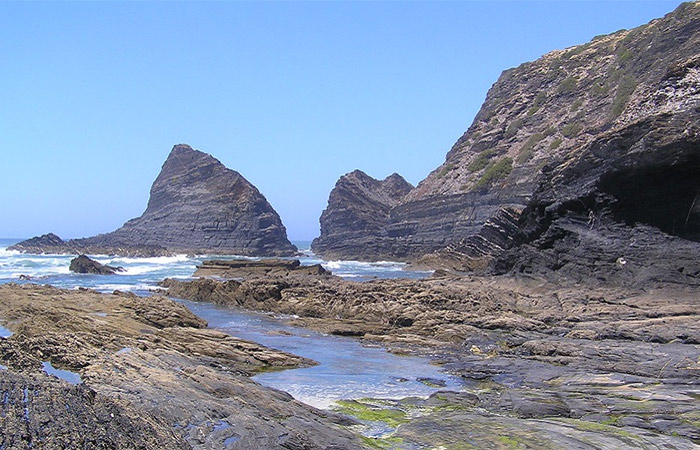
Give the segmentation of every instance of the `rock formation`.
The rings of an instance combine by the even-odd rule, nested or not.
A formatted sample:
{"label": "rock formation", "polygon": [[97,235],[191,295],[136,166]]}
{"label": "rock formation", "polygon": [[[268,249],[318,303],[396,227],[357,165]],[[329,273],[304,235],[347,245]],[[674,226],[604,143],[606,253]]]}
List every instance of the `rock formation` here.
{"label": "rock formation", "polygon": [[310,275],[331,276],[331,273],[325,270],[321,264],[307,265],[301,265],[300,260],[272,259],[263,259],[254,261],[248,260],[211,260],[203,261],[193,275],[197,277],[242,278],[253,276],[264,276],[283,277],[301,275],[305,276]]}
{"label": "rock formation", "polygon": [[[387,221],[372,232],[390,237],[380,246],[365,246],[364,237],[333,232],[342,239],[346,257],[369,256],[373,259],[423,259],[460,269],[492,267],[493,259],[508,249],[531,245],[536,251],[512,250],[498,265],[500,271],[514,270],[529,271],[546,263],[535,261],[538,250],[554,249],[548,257],[550,269],[560,267],[557,248],[566,251],[566,245],[555,245],[565,238],[586,253],[600,250],[615,255],[610,264],[632,252],[632,259],[643,261],[650,255],[636,250],[641,234],[647,246],[663,245],[671,234],[679,249],[677,269],[684,273],[698,269],[687,256],[698,251],[692,241],[700,240],[700,50],[700,4],[690,1],[664,17],[637,28],[595,38],[586,44],[551,52],[537,60],[505,71],[491,89],[473,123],[447,154],[446,160],[389,212]],[[586,263],[580,266],[587,273],[597,272]],[[321,242],[332,237],[322,231]],[[316,249],[324,256],[324,246]]]}
{"label": "rock formation", "polygon": [[313,251],[329,259],[355,259],[370,260],[393,249],[390,237],[386,233],[385,226],[389,218],[390,211],[410,192],[413,186],[396,173],[380,181],[373,178],[358,169],[341,177],[329,195],[328,206],[323,212],[320,219],[321,235],[313,241],[311,247]]}
{"label": "rock formation", "polygon": [[381,343],[396,352],[426,354],[465,380],[461,392],[440,392],[426,402],[413,398],[394,401],[359,399],[378,417],[381,409],[404,422],[392,437],[404,448],[436,447],[455,448],[467,441],[479,448],[503,448],[503,436],[509,436],[507,448],[696,448],[700,438],[700,377],[700,302],[696,289],[670,282],[651,287],[568,285],[518,277],[435,277],[423,280],[375,280],[361,283],[319,276],[278,277],[266,275],[237,280],[200,279],[189,281],[166,279],[161,285],[173,296],[289,315],[295,325],[310,327],[330,334],[361,337],[372,344]]}
{"label": "rock formation", "polygon": [[68,253],[119,254],[130,256],[167,254],[177,252],[254,255],[259,256],[288,256],[296,253],[296,249],[286,237],[286,231],[278,215],[262,194],[239,173],[227,168],[212,156],[182,144],[174,146],[152,186],[147,209],[140,217],[130,220],[113,232],[82,239],[75,239],[65,242],[51,234],[19,243],[10,248],[17,250]]}
{"label": "rock formation", "polygon": [[87,274],[94,274],[109,275],[124,271],[123,267],[114,267],[102,264],[84,255],[79,255],[79,256],[71,260],[69,270],[76,273]]}
{"label": "rock formation", "polygon": [[[239,339],[217,330],[206,328],[206,322],[192,313],[183,305],[161,296],[144,297],[118,292],[108,296],[84,289],[64,290],[47,286],[0,284],[0,318],[14,333],[8,338],[0,338],[0,390],[5,398],[0,403],[0,447],[16,449],[112,448],[167,449],[212,448],[361,449],[360,439],[336,425],[350,421],[331,412],[317,410],[294,400],[289,394],[262,386],[247,377],[259,371],[313,365],[310,360]],[[42,372],[44,360],[58,368],[79,373],[83,383],[74,385]]]}

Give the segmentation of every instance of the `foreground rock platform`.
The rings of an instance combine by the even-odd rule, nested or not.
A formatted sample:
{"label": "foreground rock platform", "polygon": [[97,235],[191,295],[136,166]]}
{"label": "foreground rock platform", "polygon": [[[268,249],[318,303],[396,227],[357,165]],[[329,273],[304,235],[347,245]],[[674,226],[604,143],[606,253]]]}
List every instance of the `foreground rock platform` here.
{"label": "foreground rock platform", "polygon": [[[221,449],[279,448],[294,449],[329,449],[362,448],[357,437],[337,425],[349,421],[328,411],[320,411],[298,402],[286,393],[260,386],[247,377],[259,371],[311,365],[312,361],[235,338],[224,333],[206,328],[206,323],[180,304],[160,296],[145,298],[118,292],[108,296],[87,290],[69,291],[45,286],[8,284],[0,286],[0,322],[14,333],[8,338],[0,339],[0,387],[5,396],[0,405],[0,445],[7,449],[42,448],[134,448],[147,449],[178,448]],[[83,383],[75,385],[42,372],[42,362],[50,362],[54,367],[79,373]]]}
{"label": "foreground rock platform", "polygon": [[[369,343],[381,343],[394,352],[428,356],[465,380],[465,393],[441,393],[427,403],[364,400],[376,417],[386,413],[396,428],[395,416],[406,417],[391,437],[372,442],[382,448],[412,448],[423,445],[451,447],[471,441],[475,448],[612,448],[700,448],[700,301],[694,288],[670,283],[642,289],[612,285],[553,284],[545,279],[502,277],[469,277],[445,274],[427,280],[378,280],[360,283],[330,277],[250,277],[244,280],[165,280],[162,284],[172,296],[293,315],[292,323],[333,334],[359,337]],[[348,412],[362,420],[362,409],[352,407]]]}

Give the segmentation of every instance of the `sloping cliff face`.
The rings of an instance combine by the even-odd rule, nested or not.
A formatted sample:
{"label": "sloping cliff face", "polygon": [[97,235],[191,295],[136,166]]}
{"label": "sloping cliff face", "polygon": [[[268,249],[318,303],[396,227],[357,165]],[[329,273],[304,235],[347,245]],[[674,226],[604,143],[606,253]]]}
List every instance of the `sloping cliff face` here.
{"label": "sloping cliff face", "polygon": [[13,246],[18,250],[41,251],[62,251],[86,253],[143,254],[159,254],[172,252],[225,253],[264,256],[287,256],[295,253],[296,249],[286,237],[286,231],[279,216],[261,193],[239,173],[227,168],[212,156],[182,144],[174,146],[151,188],[147,209],[140,217],[130,220],[113,232],[88,238],[63,241],[52,239],[53,245],[50,249],[34,245],[48,240],[33,239]]}
{"label": "sloping cliff face", "polygon": [[311,250],[332,259],[374,259],[375,255],[391,251],[392,243],[385,230],[385,226],[389,219],[389,213],[414,187],[403,178],[395,173],[381,181],[373,178],[358,169],[341,177],[329,195],[328,206],[323,212],[320,219],[321,236],[313,241]]}
{"label": "sloping cliff face", "polygon": [[[445,161],[392,209],[384,229],[394,244],[380,258],[422,259],[458,268],[490,267],[494,256],[542,237],[558,216],[576,213],[579,225],[596,233],[605,223],[623,225],[626,230],[638,222],[651,226],[646,234],[659,232],[697,240],[700,235],[700,158],[698,116],[700,109],[700,4],[687,2],[666,16],[635,29],[597,37],[587,44],[552,52],[533,62],[505,71],[491,89],[474,122],[448,153]],[[514,263],[502,265],[501,270],[512,270]]]}

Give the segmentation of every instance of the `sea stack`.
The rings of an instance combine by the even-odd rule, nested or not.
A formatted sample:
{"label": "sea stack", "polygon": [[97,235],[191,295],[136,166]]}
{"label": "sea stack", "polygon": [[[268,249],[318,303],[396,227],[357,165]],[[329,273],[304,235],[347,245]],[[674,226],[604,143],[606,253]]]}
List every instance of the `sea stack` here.
{"label": "sea stack", "polygon": [[373,178],[358,169],[341,177],[329,195],[328,205],[320,217],[321,235],[312,242],[312,250],[328,259],[351,259],[372,260],[377,254],[385,254],[388,249],[384,247],[388,237],[385,228],[390,219],[389,213],[414,187],[402,177],[395,173],[380,181]]}
{"label": "sea stack", "polygon": [[[147,208],[140,217],[130,220],[113,232],[88,238],[65,241],[63,246],[52,245],[51,252],[63,249],[62,253],[101,253],[131,256],[176,253],[233,254],[256,256],[293,256],[297,250],[287,239],[286,231],[279,216],[259,190],[237,172],[226,167],[219,161],[210,155],[194,149],[188,145],[180,144],[174,146],[152,186]],[[13,249],[38,251],[36,240],[28,240],[34,245],[25,247],[24,242],[15,245]],[[59,240],[53,239],[51,243],[56,244]]]}

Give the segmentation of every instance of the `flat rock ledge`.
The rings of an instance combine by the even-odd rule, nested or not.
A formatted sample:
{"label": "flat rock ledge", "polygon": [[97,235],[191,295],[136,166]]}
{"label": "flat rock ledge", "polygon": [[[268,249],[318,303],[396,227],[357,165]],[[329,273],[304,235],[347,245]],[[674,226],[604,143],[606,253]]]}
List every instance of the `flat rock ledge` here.
{"label": "flat rock ledge", "polygon": [[[8,338],[0,338],[0,390],[5,395],[0,407],[0,448],[13,449],[37,448],[48,449],[82,448],[195,449],[347,449],[363,448],[358,437],[338,425],[351,423],[348,419],[327,411],[320,411],[296,401],[286,393],[261,386],[249,379],[249,375],[262,371],[313,365],[313,361],[236,338],[219,331],[206,328],[206,323],[181,304],[162,296],[142,297],[117,291],[111,296],[85,289],[63,290],[47,286],[7,284],[0,286],[0,322],[14,333]],[[55,368],[78,373],[82,382],[76,385],[42,372],[42,363],[48,362]]]}
{"label": "flat rock ledge", "polygon": [[278,277],[295,276],[329,276],[332,274],[319,264],[306,266],[302,266],[299,260],[271,259],[263,259],[261,260],[205,260],[197,269],[194,275],[201,277],[217,277],[231,279],[239,279],[257,276],[274,276]]}

